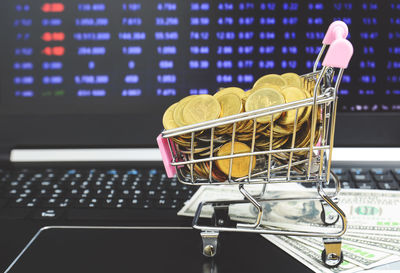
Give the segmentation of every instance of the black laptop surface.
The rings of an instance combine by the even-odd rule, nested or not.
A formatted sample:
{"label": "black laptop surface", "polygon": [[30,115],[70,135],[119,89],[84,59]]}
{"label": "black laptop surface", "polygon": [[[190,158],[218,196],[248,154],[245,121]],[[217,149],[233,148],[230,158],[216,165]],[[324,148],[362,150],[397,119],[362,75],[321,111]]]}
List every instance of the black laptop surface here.
{"label": "black laptop surface", "polygon": [[197,272],[201,273],[224,272],[263,272],[267,270],[287,272],[296,268],[296,272],[312,272],[294,259],[288,259],[283,251],[260,239],[258,235],[229,233],[220,237],[222,245],[217,257],[212,259],[203,257],[200,250],[202,242],[197,232],[190,228],[169,227],[161,228],[148,227],[125,229],[102,228],[92,229],[86,227],[50,228],[42,230],[22,256],[11,265],[8,272],[60,272],[161,272]]}
{"label": "black laptop surface", "polygon": [[[167,106],[187,95],[213,93],[221,87],[236,86],[248,89],[256,79],[265,74],[294,71],[300,74],[310,73],[325,30],[334,19],[344,20],[350,27],[350,39],[355,47],[354,58],[344,76],[339,95],[339,107],[335,145],[345,147],[398,147],[400,136],[399,109],[398,32],[393,31],[398,4],[352,1],[344,3],[328,3],[293,1],[142,1],[20,1],[4,0],[0,10],[0,35],[2,42],[0,56],[0,271],[25,272],[32,268],[41,272],[68,271],[103,272],[107,271],[176,272],[208,272],[209,262],[201,256],[198,232],[180,227],[191,227],[191,219],[177,216],[177,211],[197,190],[166,177],[156,149],[156,138],[162,129],[161,118]],[[214,263],[220,272],[260,272],[271,267],[274,271],[307,270],[292,258],[257,235],[243,234],[223,234],[220,255]],[[343,188],[364,188],[399,189],[400,169],[395,163],[376,164],[372,161],[363,164],[356,162],[334,163],[334,170],[341,179]],[[48,226],[59,226],[154,227],[146,229],[67,229],[53,228],[44,230],[26,247],[39,229]],[[179,227],[173,229],[154,229],[161,226]]]}

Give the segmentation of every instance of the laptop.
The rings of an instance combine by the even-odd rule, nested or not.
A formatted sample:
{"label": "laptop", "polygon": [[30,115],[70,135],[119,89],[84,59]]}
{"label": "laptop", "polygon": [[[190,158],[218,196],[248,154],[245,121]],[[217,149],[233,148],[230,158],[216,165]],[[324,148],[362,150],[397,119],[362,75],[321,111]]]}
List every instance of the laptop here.
{"label": "laptop", "polygon": [[375,22],[376,14],[395,14],[397,7],[352,1],[344,3],[307,3],[199,1],[85,1],[36,2],[3,1],[0,11],[0,32],[3,39],[0,69],[0,164],[0,271],[15,272],[37,271],[44,272],[96,271],[187,272],[260,272],[265,269],[265,256],[271,268],[283,271],[310,272],[305,267],[268,242],[253,234],[224,234],[221,239],[221,250],[216,259],[211,261],[202,256],[199,232],[191,229],[191,219],[177,216],[177,212],[198,188],[179,184],[176,178],[167,179],[156,144],[156,137],[162,130],[161,116],[168,106],[186,95],[212,93],[224,86],[238,86],[246,89],[263,74],[294,71],[300,74],[310,72],[325,30],[333,19],[342,19],[349,25],[350,38],[356,49],[353,59],[345,74],[339,93],[339,111],[336,124],[335,145],[333,169],[340,179],[343,188],[373,188],[398,190],[400,181],[399,148],[400,133],[398,93],[397,46],[398,33],[392,31],[391,20]]}

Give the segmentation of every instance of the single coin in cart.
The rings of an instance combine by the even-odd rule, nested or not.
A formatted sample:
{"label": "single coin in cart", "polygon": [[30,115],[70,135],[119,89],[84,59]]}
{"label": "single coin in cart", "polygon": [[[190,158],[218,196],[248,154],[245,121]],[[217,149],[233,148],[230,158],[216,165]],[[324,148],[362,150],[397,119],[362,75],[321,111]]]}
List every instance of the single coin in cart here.
{"label": "single coin in cart", "polygon": [[[252,94],[249,97],[246,102],[245,107],[246,111],[251,111],[268,107],[285,103],[285,99],[282,94],[278,91],[274,89],[270,88],[262,88],[257,90]],[[257,118],[257,122],[263,123],[267,123],[271,121],[271,117],[272,116],[268,115]],[[274,120],[278,119],[281,114],[274,114]]]}
{"label": "single coin in cart", "polygon": [[[212,178],[220,182],[226,181],[227,180],[227,176],[222,172],[214,165],[212,168]],[[210,163],[208,162],[204,162],[205,167],[207,171],[207,174],[209,174],[210,170]]]}
{"label": "single coin in cart", "polygon": [[228,87],[220,90],[214,94],[214,97],[218,98],[219,97],[228,94],[234,94],[238,96],[241,98],[245,95],[245,91],[243,89],[236,87]]}
{"label": "single coin in cart", "polygon": [[199,95],[194,97],[186,104],[182,111],[183,117],[185,124],[194,124],[206,121],[211,120],[217,119],[220,115],[221,111],[221,107],[217,99],[210,95]]}
{"label": "single coin in cart", "polygon": [[221,108],[221,112],[220,117],[224,117],[232,115],[239,114],[242,110],[242,103],[241,98],[237,95],[233,93],[227,93],[227,94],[216,97],[216,98],[220,104]]}
{"label": "single coin in cart", "polygon": [[183,110],[189,101],[195,97],[194,95],[183,98],[183,99],[180,100],[174,110],[173,115],[174,120],[179,127],[182,126],[189,125],[185,123],[183,119]]}
{"label": "single coin in cart", "polygon": [[[305,93],[301,89],[294,87],[287,87],[282,89],[282,93],[285,98],[286,103],[306,99],[306,97]],[[282,117],[279,121],[280,124],[288,125],[289,124],[293,124],[295,120],[296,116],[296,110],[288,110]],[[300,108],[298,111],[297,121],[299,121],[299,119],[303,113],[304,109],[305,108]]]}
{"label": "single coin in cart", "polygon": [[262,83],[258,85],[252,89],[252,92],[254,92],[259,89],[264,88],[270,88],[274,89],[278,91],[281,91],[282,87],[279,86],[275,84],[269,83]]}
{"label": "single coin in cart", "polygon": [[[186,139],[181,136],[176,136],[178,137],[173,137],[172,140],[177,144],[183,147],[189,148],[190,146],[191,148],[191,141],[188,139]],[[197,147],[198,143],[197,141],[194,141],[193,144],[194,147]]]}
{"label": "single coin in cart", "polygon": [[[232,168],[231,177],[242,177],[247,175],[249,170],[250,162],[250,156],[245,156],[243,157],[237,157],[232,160]],[[251,151],[249,146],[241,142],[236,141],[233,145],[234,151],[233,149],[233,154],[247,153]],[[215,162],[217,166],[225,175],[229,175],[229,168],[231,159],[220,159]],[[228,142],[221,147],[218,152],[216,156],[223,156],[230,155],[232,147],[232,142]],[[255,166],[256,162],[256,156],[251,156],[253,157],[252,161],[251,170],[253,170]]]}
{"label": "single coin in cart", "polygon": [[296,87],[301,89],[302,87],[302,83],[301,79],[299,75],[295,73],[286,73],[281,75],[286,81],[287,82],[287,86],[292,87]]}
{"label": "single coin in cart", "polygon": [[178,127],[173,117],[173,114],[175,109],[178,104],[179,103],[175,103],[168,107],[163,116],[162,122],[165,129],[168,130],[173,129]]}
{"label": "single coin in cart", "polygon": [[262,83],[245,92],[245,94],[242,100],[246,101],[250,95],[256,91],[257,90],[263,88],[270,88],[275,89],[279,91],[282,90],[280,89],[282,88],[277,85],[269,83]]}
{"label": "single coin in cart", "polygon": [[247,102],[248,97],[253,93],[254,93],[255,90],[254,89],[250,89],[250,90],[245,91],[245,93],[243,97],[242,96],[242,100],[244,101],[244,104],[246,100]]}
{"label": "single coin in cart", "polygon": [[[308,108],[307,106],[303,112],[303,114],[299,119],[298,126],[302,125],[305,122],[309,119],[312,109],[312,106],[308,106]],[[306,98],[311,98],[311,96],[304,88],[303,90],[304,94],[305,92]]]}
{"label": "single coin in cart", "polygon": [[263,85],[267,83],[271,84],[276,85],[282,88],[288,85],[286,81],[282,76],[275,74],[268,74],[270,75],[266,75],[260,78],[254,83],[253,88],[254,89],[258,89],[258,87]]}

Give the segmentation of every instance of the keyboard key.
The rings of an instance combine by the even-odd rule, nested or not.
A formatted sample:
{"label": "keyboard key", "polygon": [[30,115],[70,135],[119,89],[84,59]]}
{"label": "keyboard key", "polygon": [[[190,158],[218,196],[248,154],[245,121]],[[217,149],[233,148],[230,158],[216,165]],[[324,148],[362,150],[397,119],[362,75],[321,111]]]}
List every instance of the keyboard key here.
{"label": "keyboard key", "polygon": [[10,190],[6,191],[5,195],[3,195],[7,198],[17,198],[19,196],[20,192],[18,189],[13,188]]}
{"label": "keyboard key", "polygon": [[386,174],[374,174],[373,176],[375,180],[375,181],[380,182],[390,182],[394,181],[394,179],[390,173]]}
{"label": "keyboard key", "polygon": [[350,171],[353,175],[359,175],[364,174],[364,175],[368,174],[368,170],[367,169],[359,168],[351,168]]}
{"label": "keyboard key", "polygon": [[345,173],[345,170],[342,168],[332,168],[332,170],[336,175],[340,175]]}
{"label": "keyboard key", "polygon": [[388,173],[389,171],[389,170],[382,168],[372,168],[371,171],[372,174],[379,175],[383,175]]}
{"label": "keyboard key", "polygon": [[167,209],[171,207],[172,203],[172,200],[160,199],[160,201],[159,199],[155,205],[156,208],[160,208],[162,209],[167,208]]}
{"label": "keyboard key", "polygon": [[174,182],[174,180],[168,183],[167,184],[167,188],[174,189],[180,188],[178,187],[181,185],[180,182],[179,183],[176,179]]}
{"label": "keyboard key", "polygon": [[31,217],[32,219],[41,220],[54,220],[60,218],[64,212],[63,210],[55,209],[40,209],[33,212]]}
{"label": "keyboard key", "polygon": [[371,180],[368,174],[355,174],[357,175],[353,175],[353,178],[356,183],[359,182],[366,182],[371,181]]}
{"label": "keyboard key", "polygon": [[344,174],[336,175],[340,181],[349,180],[350,178],[350,176],[346,173],[342,173]]}
{"label": "keyboard key", "polygon": [[342,182],[341,180],[341,187],[344,189],[348,189],[355,188],[355,183],[351,181],[347,180],[343,180]]}

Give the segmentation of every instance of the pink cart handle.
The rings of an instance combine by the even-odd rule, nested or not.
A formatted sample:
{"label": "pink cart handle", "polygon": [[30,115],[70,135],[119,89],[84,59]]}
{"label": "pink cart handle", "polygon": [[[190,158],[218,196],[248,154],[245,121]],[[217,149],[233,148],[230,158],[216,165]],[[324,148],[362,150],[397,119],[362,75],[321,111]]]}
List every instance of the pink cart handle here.
{"label": "pink cart handle", "polygon": [[326,45],[330,45],[334,40],[341,39],[346,39],[346,38],[348,35],[348,28],[346,24],[342,21],[333,21],[335,22],[331,23],[326,33],[322,43]]}
{"label": "pink cart handle", "polygon": [[176,169],[175,167],[171,165],[172,159],[171,151],[170,151],[167,139],[162,137],[161,133],[157,138],[157,142],[159,147],[166,172],[167,176],[170,178],[174,177],[176,173]]}
{"label": "pink cart handle", "polygon": [[322,65],[332,67],[346,69],[348,65],[353,54],[353,46],[346,38],[348,34],[348,27],[344,22],[340,21],[335,21],[330,25],[326,34],[323,41],[323,45],[330,45],[328,50],[323,61]]}

